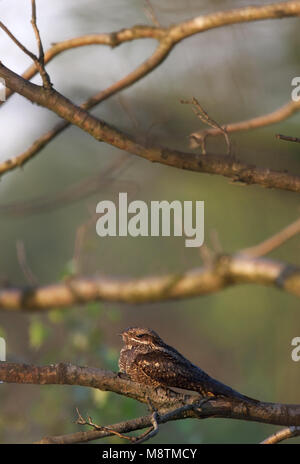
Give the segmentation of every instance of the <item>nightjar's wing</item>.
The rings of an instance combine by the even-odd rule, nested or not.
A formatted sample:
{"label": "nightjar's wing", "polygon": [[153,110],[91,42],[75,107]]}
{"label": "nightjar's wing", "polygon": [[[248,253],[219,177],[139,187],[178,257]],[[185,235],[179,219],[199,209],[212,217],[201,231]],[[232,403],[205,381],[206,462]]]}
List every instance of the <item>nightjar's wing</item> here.
{"label": "nightjar's wing", "polygon": [[[155,381],[164,386],[175,387],[198,392],[203,396],[223,396],[232,398],[236,398],[247,401],[257,401],[239,393],[228,386],[214,379],[199,368],[187,360],[182,362],[166,352],[158,350],[156,350],[149,353],[137,355],[135,359],[135,363],[138,369],[145,378],[144,383],[151,383],[150,380]],[[140,382],[143,382],[142,377]]]}
{"label": "nightjar's wing", "polygon": [[155,381],[164,386],[175,387],[190,390],[197,391],[201,394],[205,395],[212,394],[210,395],[218,394],[210,389],[214,386],[209,384],[210,377],[205,373],[187,361],[187,363],[182,362],[166,352],[157,350],[148,353],[137,355],[135,359],[135,363],[138,368],[146,377]]}

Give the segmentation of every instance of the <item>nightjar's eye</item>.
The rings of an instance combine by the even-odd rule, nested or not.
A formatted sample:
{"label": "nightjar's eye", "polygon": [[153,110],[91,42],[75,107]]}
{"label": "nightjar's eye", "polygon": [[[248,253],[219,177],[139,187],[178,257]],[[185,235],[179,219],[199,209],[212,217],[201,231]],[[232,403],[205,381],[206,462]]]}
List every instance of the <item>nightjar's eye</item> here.
{"label": "nightjar's eye", "polygon": [[137,334],[136,337],[137,338],[141,339],[142,338],[146,335],[144,334]]}

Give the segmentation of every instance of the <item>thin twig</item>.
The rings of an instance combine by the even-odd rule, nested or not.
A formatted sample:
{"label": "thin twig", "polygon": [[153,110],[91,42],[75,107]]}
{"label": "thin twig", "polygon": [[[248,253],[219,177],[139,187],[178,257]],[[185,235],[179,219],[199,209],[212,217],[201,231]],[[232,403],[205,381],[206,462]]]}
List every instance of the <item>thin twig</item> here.
{"label": "thin twig", "polygon": [[27,49],[12,33],[0,20],[0,27],[11,39],[19,48],[35,62],[36,62],[37,58],[34,54]]}
{"label": "thin twig", "polygon": [[280,134],[276,134],[276,138],[281,140],[293,142],[300,143],[300,138],[297,137],[287,136]]}
{"label": "thin twig", "polygon": [[[100,427],[100,430],[92,430],[90,434],[85,433],[75,434],[69,440],[67,436],[58,437],[59,442],[87,441],[118,433],[123,435],[133,431],[151,426],[155,429],[161,424],[174,420],[190,418],[205,419],[210,417],[227,418],[259,422],[285,426],[300,426],[300,404],[293,404],[271,403],[256,401],[246,401],[228,397],[204,397],[185,394],[166,388],[157,389],[119,377],[117,373],[89,367],[84,367],[61,363],[53,365],[43,366],[0,362],[0,379],[8,383],[50,385],[76,385],[84,387],[90,387],[112,392],[132,398],[140,402],[149,404],[149,398],[159,412],[159,416],[153,414],[106,427],[98,426],[89,417],[88,422],[79,416],[79,423],[85,422],[94,428]],[[57,442],[54,437],[51,442]],[[149,436],[150,432],[142,436]]]}
{"label": "thin twig", "polygon": [[52,85],[48,73],[46,72],[44,58],[44,54],[43,47],[38,27],[37,28],[36,9],[36,5],[35,0],[31,0],[32,8],[32,17],[31,22],[35,35],[38,46],[39,53],[39,57],[38,58],[34,58],[38,60],[39,66],[39,70],[43,83],[44,88],[47,89],[51,89]]}
{"label": "thin twig", "polygon": [[0,287],[0,308],[5,311],[18,311],[22,312],[30,310],[45,312],[54,306],[61,308],[67,307],[72,308],[76,305],[81,305],[99,301],[116,302],[139,305],[167,301],[177,301],[220,292],[222,290],[229,287],[242,284],[257,284],[276,288],[300,298],[300,267],[280,261],[264,258],[257,258],[244,254],[238,253],[231,255],[225,254],[217,257],[211,265],[194,268],[184,272],[176,272],[160,275],[133,277],[126,277],[103,275],[99,274],[79,276],[49,284],[25,288],[21,286]]}
{"label": "thin twig", "polygon": [[46,71],[44,65],[44,57],[42,45],[38,29],[36,23],[36,15],[35,0],[32,0],[32,17],[31,22],[37,39],[39,50],[39,57],[38,57],[24,46],[6,26],[0,21],[0,27],[23,52],[31,58],[34,62],[39,73],[40,73],[43,83],[44,88],[48,90],[52,88],[52,84],[51,84],[49,76]]}
{"label": "thin twig", "polygon": [[39,59],[42,65],[43,63],[44,65],[44,53],[42,44],[38,27],[37,28],[36,9],[36,5],[35,0],[31,0],[32,6],[32,17],[31,22],[36,38],[38,46],[39,54]]}
{"label": "thin twig", "polygon": [[198,248],[200,256],[205,267],[211,267],[213,264],[215,260],[215,254],[205,243],[199,248]]}
{"label": "thin twig", "polygon": [[[198,100],[194,96],[191,100],[181,100],[181,103],[185,104],[189,104],[193,105],[193,110],[196,115],[203,123],[208,125],[214,129],[219,130],[224,136],[226,142],[227,148],[227,154],[230,154],[231,148],[230,140],[227,133],[226,126],[222,126],[217,123],[214,119],[212,119],[200,104]],[[202,139],[201,146],[203,156],[206,153],[206,134]]]}
{"label": "thin twig", "polygon": [[161,25],[158,19],[152,4],[151,4],[150,0],[145,0],[146,6],[144,9],[146,15],[153,23],[156,27],[161,27]]}
{"label": "thin twig", "polygon": [[92,421],[92,419],[89,415],[87,420],[84,419],[77,408],[76,407],[76,411],[78,415],[78,419],[76,420],[76,424],[81,425],[87,425],[93,427],[94,430],[102,431],[106,431],[110,434],[116,435],[120,438],[125,439],[130,441],[134,441],[134,437],[131,437],[123,434],[117,431],[112,428],[104,426],[100,426]]}
{"label": "thin twig", "polygon": [[[167,47],[159,45],[152,55],[140,65],[126,76],[114,83],[104,90],[99,92],[88,99],[80,105],[80,108],[87,110],[91,109],[102,102],[138,81],[155,69],[165,59],[169,52],[171,45]],[[63,121],[56,124],[53,128],[36,139],[30,147],[20,154],[1,163],[0,164],[0,175],[24,165],[35,156],[49,143],[62,132],[72,124],[67,121]]]}
{"label": "thin twig", "polygon": [[138,436],[134,442],[134,444],[140,444],[148,440],[156,435],[159,431],[159,425],[158,423],[159,419],[159,415],[157,411],[154,411],[152,414],[151,418],[152,426],[150,429],[139,436]]}
{"label": "thin twig", "polygon": [[114,426],[102,426],[95,424],[90,416],[88,416],[87,420],[83,418],[77,407],[76,410],[79,419],[76,420],[76,424],[81,425],[86,425],[90,426],[95,430],[102,432],[107,432],[107,434],[115,435],[122,439],[128,440],[133,444],[138,444],[142,443],[151,438],[157,434],[159,429],[158,423],[159,417],[158,413],[155,410],[152,414],[151,419],[152,426],[145,432],[138,436],[130,436],[123,434],[118,431],[114,429]]}

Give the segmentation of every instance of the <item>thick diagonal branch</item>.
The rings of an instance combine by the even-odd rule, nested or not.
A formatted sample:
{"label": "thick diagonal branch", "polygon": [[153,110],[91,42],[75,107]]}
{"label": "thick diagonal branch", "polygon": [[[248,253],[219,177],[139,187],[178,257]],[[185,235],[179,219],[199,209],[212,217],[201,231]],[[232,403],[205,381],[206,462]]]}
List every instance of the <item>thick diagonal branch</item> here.
{"label": "thick diagonal branch", "polygon": [[247,165],[229,157],[212,155],[206,156],[193,154],[156,146],[145,146],[138,142],[132,137],[90,114],[82,108],[75,105],[69,100],[54,90],[48,90],[26,81],[0,63],[0,77],[4,77],[8,86],[31,101],[47,108],[54,112],[64,119],[79,127],[91,135],[96,139],[107,143],[138,156],[153,162],[157,162],[170,166],[200,172],[222,175],[247,184],[259,184],[265,187],[283,189],[300,192],[300,177],[283,172]]}
{"label": "thick diagonal branch", "polygon": [[[229,398],[213,398],[201,405],[200,410],[198,407],[201,397],[179,393],[169,389],[162,388],[154,389],[122,378],[116,373],[88,367],[81,367],[63,363],[45,366],[35,366],[23,364],[0,362],[0,380],[9,383],[45,385],[75,385],[109,391],[132,398],[143,403],[150,403],[162,414],[167,414],[164,421],[188,418],[197,418],[220,417],[267,423],[277,425],[300,425],[300,405],[262,402],[246,402]],[[142,428],[152,424],[150,419],[150,423],[142,424]],[[176,415],[171,412],[178,409]]]}

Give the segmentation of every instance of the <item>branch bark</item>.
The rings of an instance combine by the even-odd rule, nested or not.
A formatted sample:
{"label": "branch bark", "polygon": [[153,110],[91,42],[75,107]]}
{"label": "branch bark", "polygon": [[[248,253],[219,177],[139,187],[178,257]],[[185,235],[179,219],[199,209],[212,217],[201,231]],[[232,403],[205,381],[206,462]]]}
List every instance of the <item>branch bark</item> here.
{"label": "branch bark", "polygon": [[[62,123],[35,142],[34,146],[19,156],[0,165],[0,174],[11,170],[27,161],[55,136],[67,127],[68,123],[76,125],[96,138],[124,150],[153,162],[157,162],[182,169],[186,169],[201,172],[222,175],[247,184],[259,184],[265,187],[283,189],[300,192],[300,177],[291,175],[285,172],[273,171],[245,164],[228,157],[211,155],[206,157],[177,151],[161,147],[147,147],[135,142],[132,138],[86,112],[85,109],[106,98],[122,88],[128,86],[148,73],[164,60],[174,46],[186,37],[214,28],[237,23],[274,18],[280,18],[300,15],[300,1],[290,1],[255,7],[247,7],[198,17],[165,29],[153,27],[139,27],[125,30],[115,34],[103,34],[98,37],[99,42],[111,45],[115,45],[123,41],[144,37],[154,37],[159,40],[159,44],[154,54],[132,73],[108,89],[106,95],[97,95],[95,100],[91,99],[80,108],[70,102],[57,92],[46,89],[42,89],[26,81],[0,64],[0,75],[6,79],[7,86],[30,100],[55,112],[68,122]],[[72,47],[88,43],[95,43],[96,37],[83,40],[69,42],[68,46]],[[67,47],[66,43],[62,48]]]}
{"label": "branch bark", "polygon": [[[227,418],[267,423],[275,425],[300,426],[300,405],[262,402],[244,402],[239,400],[227,398],[210,398],[204,401],[198,396],[179,393],[162,387],[154,389],[148,386],[136,383],[121,377],[118,373],[87,367],[81,367],[63,363],[45,366],[37,366],[4,362],[0,362],[0,380],[9,383],[47,385],[76,385],[95,388],[106,391],[111,391],[115,393],[129,397],[146,404],[151,404],[159,412],[159,423],[188,418],[206,419],[210,417]],[[123,433],[151,426],[151,415],[112,426],[118,432]],[[109,431],[105,430],[86,432],[86,438],[94,439],[109,435]],[[75,439],[84,433],[80,432]]]}
{"label": "branch bark", "polygon": [[300,298],[300,268],[295,266],[264,258],[253,258],[240,254],[231,256],[227,255],[220,256],[211,264],[182,273],[171,274],[138,278],[124,279],[100,276],[88,277],[72,277],[62,282],[50,285],[22,288],[9,287],[0,289],[0,308],[8,311],[37,310],[41,311],[57,307],[66,307],[83,304],[93,301],[115,301],[124,303],[137,304],[188,298],[214,293],[231,285],[248,283],[272,286],[283,290]]}
{"label": "branch bark", "polygon": [[293,438],[299,436],[300,434],[300,427],[295,426],[291,426],[291,427],[286,428],[275,433],[270,436],[264,440],[261,444],[276,444],[287,439]]}
{"label": "branch bark", "polygon": [[[56,43],[45,53],[44,62],[45,64],[49,62],[56,56],[64,51],[74,48],[85,46],[100,44],[109,46],[113,48],[123,43],[139,39],[152,38],[164,43],[169,53],[174,46],[186,38],[199,33],[212,29],[238,23],[250,22],[269,19],[276,19],[288,17],[296,17],[300,15],[300,8],[299,1],[289,1],[260,6],[248,6],[223,12],[219,12],[197,17],[187,21],[166,28],[160,27],[142,26],[138,25],[131,28],[126,28],[116,32],[97,34],[90,34]],[[35,76],[38,70],[35,65],[31,65],[25,72],[22,77],[28,80]],[[11,88],[6,95],[6,101],[14,92]],[[0,105],[4,103],[0,101]]]}

